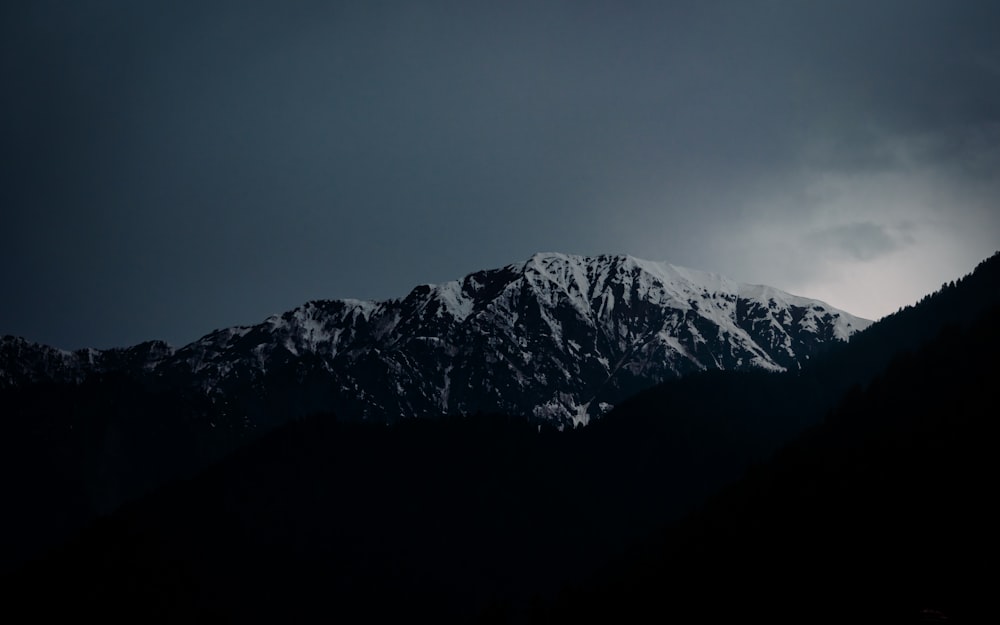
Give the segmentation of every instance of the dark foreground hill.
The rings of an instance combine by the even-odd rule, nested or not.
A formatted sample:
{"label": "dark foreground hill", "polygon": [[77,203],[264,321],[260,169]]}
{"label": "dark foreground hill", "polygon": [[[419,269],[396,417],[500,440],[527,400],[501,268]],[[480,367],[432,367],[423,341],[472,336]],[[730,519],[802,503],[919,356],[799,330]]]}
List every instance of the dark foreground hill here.
{"label": "dark foreground hill", "polygon": [[564,622],[996,622],[1000,616],[996,595],[1000,575],[992,564],[1000,555],[1000,511],[993,499],[1000,476],[1000,458],[995,449],[1000,431],[995,392],[1000,372],[1000,307],[964,329],[951,327],[916,352],[901,353],[867,389],[850,392],[823,424],[809,430],[779,452],[772,461],[754,468],[746,478],[714,497],[704,509],[653,540],[647,541],[592,581],[563,594],[557,608],[545,614],[545,620]]}

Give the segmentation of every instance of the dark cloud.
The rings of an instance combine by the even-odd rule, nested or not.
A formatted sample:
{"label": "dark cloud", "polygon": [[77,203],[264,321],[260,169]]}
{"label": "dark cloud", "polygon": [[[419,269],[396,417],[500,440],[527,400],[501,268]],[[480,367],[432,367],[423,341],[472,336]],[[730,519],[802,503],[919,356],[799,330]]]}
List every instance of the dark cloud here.
{"label": "dark cloud", "polygon": [[806,243],[811,247],[817,247],[836,255],[845,255],[855,260],[870,261],[896,250],[901,245],[894,237],[889,234],[884,226],[870,222],[855,222],[848,224],[827,228],[810,234],[806,238]]}
{"label": "dark cloud", "polygon": [[[736,278],[831,294],[837,304],[874,316],[907,302],[852,297],[843,268],[861,261],[874,276],[914,254],[935,255],[939,269],[896,280],[919,292],[1000,247],[995,174],[1000,164],[1000,6],[993,2],[878,1],[874,2],[478,3],[278,2],[61,2],[40,0],[0,7],[0,160],[3,164],[0,288],[11,294],[0,309],[0,329],[65,346],[121,344],[159,335],[181,343],[217,326],[251,322],[314,297],[396,297],[416,283],[451,279],[476,269],[519,260],[540,249],[582,253],[623,252],[727,273]],[[813,255],[819,232],[841,257]],[[906,246],[899,228],[911,223]]]}

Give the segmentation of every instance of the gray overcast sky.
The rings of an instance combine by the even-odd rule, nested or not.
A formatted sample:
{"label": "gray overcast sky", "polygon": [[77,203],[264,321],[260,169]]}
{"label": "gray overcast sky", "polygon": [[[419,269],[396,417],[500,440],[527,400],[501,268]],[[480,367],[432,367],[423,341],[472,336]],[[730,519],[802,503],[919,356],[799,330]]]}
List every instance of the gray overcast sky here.
{"label": "gray overcast sky", "polygon": [[1000,246],[1000,3],[955,1],[513,2],[65,1],[34,0],[0,7],[0,183],[0,331],[67,348],[116,346],[158,337],[181,345],[219,327],[251,323],[314,298],[395,298],[415,286],[525,259],[534,252],[622,253],[721,273],[742,281],[771,284],[875,319],[966,273]]}

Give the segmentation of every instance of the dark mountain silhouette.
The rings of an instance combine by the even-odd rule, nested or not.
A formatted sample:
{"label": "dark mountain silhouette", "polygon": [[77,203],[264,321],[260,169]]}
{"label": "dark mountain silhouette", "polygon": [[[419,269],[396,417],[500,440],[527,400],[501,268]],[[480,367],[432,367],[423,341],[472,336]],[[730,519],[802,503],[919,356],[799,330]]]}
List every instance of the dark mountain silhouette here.
{"label": "dark mountain silhouette", "polygon": [[994,449],[999,432],[994,387],[1000,373],[1000,308],[995,308],[970,326],[948,326],[930,343],[912,352],[902,352],[866,389],[849,392],[824,422],[804,433],[765,464],[754,467],[744,479],[713,498],[702,510],[640,547],[590,582],[564,594],[555,610],[544,614],[544,620],[563,622],[625,622],[651,620],[673,622],[992,622],[997,619],[996,590],[1000,576],[990,564],[1000,555],[1000,514],[991,497],[1000,476],[1000,461]]}
{"label": "dark mountain silhouette", "polygon": [[[194,479],[174,484],[96,524],[65,547],[1,580],[14,619],[58,620],[98,614],[105,620],[314,620],[318,618],[476,620],[635,620],[647,606],[662,620],[880,620],[926,609],[979,616],[971,572],[924,606],[888,592],[877,604],[877,573],[920,558],[912,543],[937,528],[969,533],[965,548],[980,540],[992,554],[984,524],[968,518],[990,502],[961,494],[988,493],[990,421],[977,412],[995,372],[999,256],[992,257],[970,276],[859,334],[859,353],[853,343],[800,371],[780,374],[708,372],[665,384],[632,399],[589,427],[562,432],[526,419],[483,415],[420,420],[375,427],[320,415],[281,427]],[[704,513],[650,542],[650,533],[683,515],[720,486],[740,476],[751,462],[758,462],[748,481],[713,500]],[[762,466],[771,451],[836,407],[833,417]],[[926,561],[949,572],[958,562],[938,540]],[[837,567],[821,569],[830,560],[865,584],[838,587]],[[770,579],[760,573],[773,543],[780,574]],[[877,549],[895,523],[905,529],[885,554]],[[932,491],[945,508],[919,499],[922,488],[940,475]],[[837,599],[839,587],[857,592],[857,598]],[[811,599],[842,602],[826,611]],[[947,466],[922,461],[936,452]],[[903,579],[918,583],[916,567]],[[627,555],[634,545],[646,559]],[[948,522],[950,505],[961,513]]]}

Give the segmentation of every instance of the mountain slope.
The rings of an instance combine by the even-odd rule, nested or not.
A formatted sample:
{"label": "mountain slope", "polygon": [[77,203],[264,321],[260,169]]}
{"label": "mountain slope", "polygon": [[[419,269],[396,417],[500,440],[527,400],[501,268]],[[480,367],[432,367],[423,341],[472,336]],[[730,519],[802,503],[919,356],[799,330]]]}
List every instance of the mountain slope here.
{"label": "mountain slope", "polygon": [[722,371],[708,372],[668,381],[634,395],[619,405],[615,411],[593,425],[610,436],[628,436],[638,420],[665,432],[683,432],[717,439],[722,435],[747,441],[757,441],[764,452],[804,428],[818,423],[844,394],[853,388],[864,388],[900,353],[915,349],[934,338],[946,327],[965,327],[1000,304],[1000,257],[999,253],[980,263],[972,273],[943,286],[914,305],[905,307],[852,336],[850,342],[835,344],[819,358],[812,360],[800,370],[777,376]]}
{"label": "mountain slope", "polygon": [[544,620],[559,622],[611,622],[643,620],[678,622],[990,622],[996,618],[995,589],[1000,579],[992,568],[975,564],[1000,558],[999,514],[991,496],[1000,477],[1000,463],[994,449],[1000,428],[996,415],[993,387],[1000,372],[1000,308],[994,308],[969,325],[947,327],[931,342],[899,356],[864,390],[857,388],[846,396],[825,422],[784,447],[770,462],[754,467],[743,480],[714,497],[703,510],[635,549],[632,556],[571,593]]}
{"label": "mountain slope", "polygon": [[220,330],[176,351],[156,341],[123,350],[62,352],[6,336],[0,344],[0,385],[17,386],[41,380],[78,382],[89,374],[121,371],[150,385],[196,388],[221,402],[231,402],[230,419],[253,426],[320,411],[387,422],[404,417],[495,411],[527,415],[561,424],[586,423],[630,395],[657,382],[697,371],[721,369],[795,370],[818,353],[871,324],[820,302],[766,287],[739,284],[717,275],[623,256],[582,257],[559,254],[537,254],[526,262],[472,274],[459,281],[417,287],[403,299],[375,302],[348,300],[311,302],[257,325]]}

